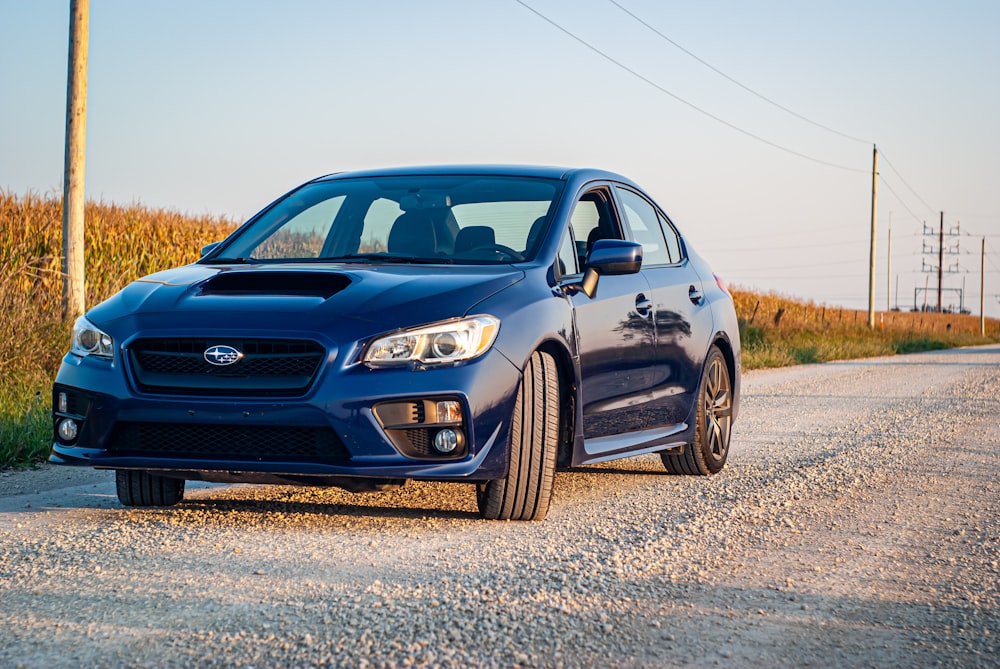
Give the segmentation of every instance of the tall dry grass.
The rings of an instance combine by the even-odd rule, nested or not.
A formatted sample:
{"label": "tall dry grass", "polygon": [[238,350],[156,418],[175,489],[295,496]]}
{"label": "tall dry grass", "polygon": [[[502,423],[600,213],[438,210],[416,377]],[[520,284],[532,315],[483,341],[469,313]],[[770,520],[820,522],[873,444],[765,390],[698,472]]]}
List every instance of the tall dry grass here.
{"label": "tall dry grass", "polygon": [[986,337],[980,337],[980,317],[966,314],[907,312],[876,312],[874,329],[869,328],[867,311],[855,310],[804,301],[776,294],[762,294],[734,288],[732,292],[740,322],[744,367],[748,369],[906,353],[1000,341],[1000,322],[988,318],[986,322]]}
{"label": "tall dry grass", "polygon": [[[20,196],[0,191],[0,381],[0,466],[26,464],[45,456],[52,435],[49,414],[51,381],[69,342],[70,323],[62,323],[62,197],[32,193]],[[132,280],[155,271],[196,261],[202,245],[222,239],[236,224],[225,217],[192,217],[170,210],[89,202],[85,210],[86,231],[85,254],[87,305],[98,304]]]}
{"label": "tall dry grass", "polygon": [[[68,333],[68,324],[61,323],[62,283],[61,261],[62,247],[62,206],[60,197],[33,193],[19,196],[0,190],[0,229],[4,230],[0,244],[0,312],[8,316],[0,320],[0,369],[38,367],[53,374],[62,354],[62,346],[53,347],[54,339]],[[235,223],[223,217],[192,217],[170,210],[89,202],[85,210],[86,232],[85,240],[86,302],[90,306],[104,300],[130,281],[159,270],[196,261],[202,245],[221,239],[233,229]]]}

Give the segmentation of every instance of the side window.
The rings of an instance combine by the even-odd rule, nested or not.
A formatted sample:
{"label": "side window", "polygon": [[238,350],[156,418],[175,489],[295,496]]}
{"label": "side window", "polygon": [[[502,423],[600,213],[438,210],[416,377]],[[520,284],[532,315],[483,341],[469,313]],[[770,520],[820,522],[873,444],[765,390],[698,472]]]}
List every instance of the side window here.
{"label": "side window", "polygon": [[573,240],[573,235],[568,227],[563,234],[562,240],[560,244],[558,256],[559,270],[561,276],[573,275],[579,273],[578,256],[577,250]]}
{"label": "side window", "polygon": [[613,211],[610,194],[607,188],[598,188],[584,193],[577,202],[571,217],[571,224],[576,242],[576,247],[579,260],[579,266],[583,268],[585,259],[593,243],[599,239],[621,239],[621,232]]}
{"label": "side window", "polygon": [[680,263],[683,259],[680,244],[679,237],[669,220],[661,215],[660,218],[661,227],[665,237],[667,247],[670,255],[670,259],[672,263]]}
{"label": "side window", "polygon": [[643,245],[643,266],[668,264],[672,262],[656,210],[648,201],[632,191],[621,189],[618,190],[624,209],[624,215],[632,231],[636,241]]}
{"label": "side window", "polygon": [[585,258],[588,250],[587,241],[593,230],[599,229],[599,213],[595,202],[591,200],[579,200],[575,207],[571,219],[571,224],[576,241],[576,252],[580,259]]}

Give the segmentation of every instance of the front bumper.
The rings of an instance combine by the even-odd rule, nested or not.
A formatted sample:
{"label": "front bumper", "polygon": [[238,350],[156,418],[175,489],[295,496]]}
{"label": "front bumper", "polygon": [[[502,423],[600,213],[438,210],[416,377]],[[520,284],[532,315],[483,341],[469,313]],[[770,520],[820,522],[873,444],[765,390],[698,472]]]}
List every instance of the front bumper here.
{"label": "front bumper", "polygon": [[[453,367],[372,369],[360,364],[338,367],[329,362],[305,396],[292,398],[147,394],[136,389],[119,363],[66,355],[55,382],[53,399],[55,438],[49,462],[102,468],[153,470],[186,478],[213,480],[295,480],[302,477],[358,477],[376,479],[417,479],[481,481],[499,478],[506,474],[508,433],[520,372],[502,355],[496,349],[473,361]],[[409,447],[399,435],[423,433],[433,436],[439,421],[421,422],[423,414],[401,430],[385,424],[385,403],[420,403],[433,407],[438,400],[457,401],[461,407],[462,448],[449,455]],[[78,434],[70,440],[59,434],[59,423],[68,419],[75,422]]]}

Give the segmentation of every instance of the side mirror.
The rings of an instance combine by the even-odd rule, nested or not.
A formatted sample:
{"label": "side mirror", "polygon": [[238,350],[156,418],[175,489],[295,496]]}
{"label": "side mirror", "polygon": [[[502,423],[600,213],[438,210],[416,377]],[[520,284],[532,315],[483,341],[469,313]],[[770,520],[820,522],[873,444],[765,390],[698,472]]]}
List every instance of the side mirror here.
{"label": "side mirror", "polygon": [[218,247],[221,242],[216,242],[203,246],[201,249],[201,256],[199,257],[204,257],[211,253],[216,247]]}
{"label": "side mirror", "polygon": [[624,275],[638,273],[641,267],[643,251],[641,244],[625,240],[603,239],[595,242],[587,256],[585,273],[580,283],[580,288],[588,297],[593,298],[596,294],[599,275]]}

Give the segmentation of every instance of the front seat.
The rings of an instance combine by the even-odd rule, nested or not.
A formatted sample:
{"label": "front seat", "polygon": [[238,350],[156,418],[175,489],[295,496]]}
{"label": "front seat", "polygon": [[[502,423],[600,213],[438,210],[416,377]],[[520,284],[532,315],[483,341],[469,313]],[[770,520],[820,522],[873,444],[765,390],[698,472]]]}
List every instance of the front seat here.
{"label": "front seat", "polygon": [[485,248],[492,249],[495,245],[495,233],[493,228],[486,226],[469,226],[459,230],[455,240],[455,254],[458,255],[464,252],[468,252],[480,248]]}
{"label": "front seat", "polygon": [[529,229],[526,240],[524,254],[526,256],[530,255],[536,250],[535,247],[539,242],[547,217],[543,215],[537,218],[532,224]]}
{"label": "front seat", "polygon": [[437,250],[435,227],[429,214],[421,210],[414,210],[402,213],[392,224],[387,242],[387,249],[389,253],[415,257],[426,258],[435,257]]}

